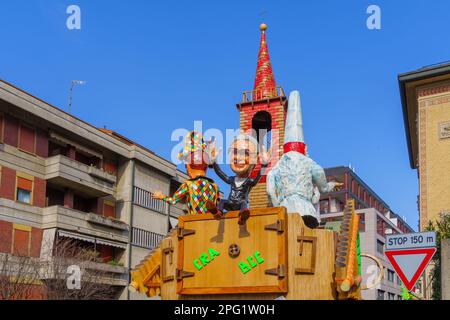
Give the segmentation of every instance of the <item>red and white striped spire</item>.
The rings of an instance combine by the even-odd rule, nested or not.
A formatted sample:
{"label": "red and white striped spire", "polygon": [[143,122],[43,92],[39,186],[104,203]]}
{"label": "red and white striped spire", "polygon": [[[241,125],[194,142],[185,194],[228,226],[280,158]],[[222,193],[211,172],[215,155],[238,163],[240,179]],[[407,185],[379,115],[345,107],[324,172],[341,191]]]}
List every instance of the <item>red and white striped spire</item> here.
{"label": "red and white striped spire", "polygon": [[254,91],[253,100],[257,100],[261,99],[270,98],[278,96],[276,88],[276,84],[273,72],[270,61],[270,58],[267,45],[265,33],[267,25],[263,23],[260,26],[261,34],[260,47],[258,55],[258,59],[255,79],[254,86]]}

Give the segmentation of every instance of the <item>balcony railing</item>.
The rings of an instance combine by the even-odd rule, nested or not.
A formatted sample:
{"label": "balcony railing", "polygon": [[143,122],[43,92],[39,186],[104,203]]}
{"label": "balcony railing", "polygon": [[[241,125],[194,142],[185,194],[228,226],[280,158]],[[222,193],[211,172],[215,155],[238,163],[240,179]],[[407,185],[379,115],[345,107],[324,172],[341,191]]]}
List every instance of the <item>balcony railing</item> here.
{"label": "balcony railing", "polygon": [[164,237],[164,235],[159,234],[149,231],[137,228],[133,228],[132,231],[132,244],[137,246],[144,247],[150,249],[157,247],[160,242]]}
{"label": "balcony railing", "polygon": [[279,86],[275,88],[274,87],[273,92],[268,92],[272,90],[264,89],[247,91],[243,91],[242,102],[247,102],[260,100],[270,98],[281,97],[285,97],[284,89],[280,86]]}
{"label": "balcony railing", "polygon": [[152,194],[148,191],[145,190],[138,187],[134,187],[133,200],[134,203],[157,212],[164,214],[166,213],[167,203],[164,202],[158,199],[153,198]]}

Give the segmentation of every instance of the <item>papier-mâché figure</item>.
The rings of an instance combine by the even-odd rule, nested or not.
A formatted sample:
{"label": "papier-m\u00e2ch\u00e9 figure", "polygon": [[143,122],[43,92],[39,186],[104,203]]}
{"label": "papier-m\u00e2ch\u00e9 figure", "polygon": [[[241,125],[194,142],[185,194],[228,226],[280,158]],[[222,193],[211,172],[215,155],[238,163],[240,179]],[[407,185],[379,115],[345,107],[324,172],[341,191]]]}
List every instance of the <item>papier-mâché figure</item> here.
{"label": "papier-m\u00e2ch\u00e9 figure", "polygon": [[289,94],[288,107],[285,127],[284,146],[283,145],[284,153],[278,162],[267,175],[267,191],[273,206],[286,206],[288,213],[297,213],[301,215],[306,225],[311,228],[316,228],[320,222],[320,214],[315,210],[314,202],[317,202],[320,195],[314,189],[316,186],[319,192],[324,193],[339,189],[343,183],[333,182],[327,182],[326,176],[324,170],[314,161],[310,157],[306,156],[306,146],[304,142],[300,100],[300,96],[298,91],[294,91]]}

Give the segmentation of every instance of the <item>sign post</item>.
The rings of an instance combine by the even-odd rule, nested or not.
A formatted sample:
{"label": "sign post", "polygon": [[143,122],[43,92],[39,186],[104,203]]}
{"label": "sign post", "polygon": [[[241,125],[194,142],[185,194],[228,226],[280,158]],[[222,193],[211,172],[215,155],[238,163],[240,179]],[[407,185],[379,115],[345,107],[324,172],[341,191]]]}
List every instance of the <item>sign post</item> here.
{"label": "sign post", "polygon": [[431,260],[436,251],[436,232],[430,232],[390,235],[386,235],[386,249],[385,254],[408,291],[411,291],[419,278]]}

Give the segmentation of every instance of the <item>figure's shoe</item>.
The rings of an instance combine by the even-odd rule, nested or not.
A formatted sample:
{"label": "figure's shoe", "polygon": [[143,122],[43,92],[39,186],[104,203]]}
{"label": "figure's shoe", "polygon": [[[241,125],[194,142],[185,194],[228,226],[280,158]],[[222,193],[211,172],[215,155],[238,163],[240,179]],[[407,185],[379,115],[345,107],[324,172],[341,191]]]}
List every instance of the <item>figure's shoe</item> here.
{"label": "figure's shoe", "polygon": [[216,213],[212,213],[214,218],[217,219],[221,219],[223,216],[223,212],[217,209],[215,212]]}
{"label": "figure's shoe", "polygon": [[314,217],[310,215],[305,215],[307,216],[302,216],[304,223],[308,228],[314,229],[318,227],[319,225],[319,224],[318,220]]}
{"label": "figure's shoe", "polygon": [[215,219],[219,219],[222,218],[223,214],[217,207],[214,203],[214,202],[208,200],[206,203],[206,209],[213,215]]}
{"label": "figure's shoe", "polygon": [[242,209],[244,210],[240,211],[239,216],[238,224],[241,225],[245,224],[250,215],[250,213],[249,209]]}
{"label": "figure's shoe", "polygon": [[205,205],[205,206],[208,211],[209,212],[214,215],[216,214],[218,210],[217,211],[217,207],[213,201],[207,200],[206,204]]}

